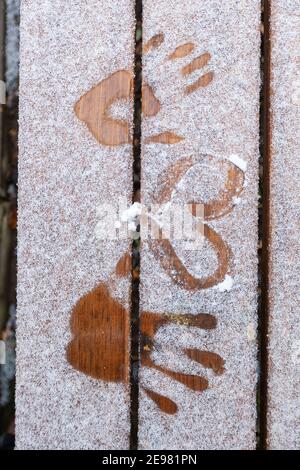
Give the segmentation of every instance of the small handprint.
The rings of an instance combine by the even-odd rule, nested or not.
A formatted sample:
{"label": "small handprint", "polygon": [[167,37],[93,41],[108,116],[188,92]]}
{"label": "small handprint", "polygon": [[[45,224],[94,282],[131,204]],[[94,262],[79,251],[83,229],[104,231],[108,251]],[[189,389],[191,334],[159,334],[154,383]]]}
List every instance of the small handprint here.
{"label": "small handprint", "polygon": [[[143,99],[143,115],[146,117],[153,117],[157,115],[160,110],[160,104],[155,95],[153,89],[148,84],[144,84],[142,93]],[[168,130],[157,135],[149,136],[144,139],[145,144],[151,143],[168,144],[176,144],[185,139],[184,136],[180,136],[172,131]],[[189,75],[206,66],[211,58],[210,54],[206,52],[195,58],[188,64],[181,69],[181,74],[185,76]],[[214,75],[212,71],[200,76],[194,83],[185,87],[184,93],[189,94],[198,90],[199,88],[208,86],[213,79]],[[180,59],[189,55],[195,50],[195,44],[191,43],[187,43],[177,47],[167,58],[167,60],[172,60]],[[163,33],[159,33],[151,38],[144,47],[144,52],[145,54],[161,46],[164,41],[164,37]]]}
{"label": "small handprint", "polygon": [[[100,144],[107,146],[117,146],[132,143],[131,128],[132,126],[130,122],[123,119],[115,119],[109,115],[109,111],[113,104],[120,100],[128,100],[133,101],[133,77],[131,72],[127,70],[119,70],[103,80],[80,98],[74,108],[76,116],[85,123],[92,134]],[[153,118],[160,112],[161,105],[150,85],[145,82],[142,88],[142,109],[144,118]],[[179,135],[169,130],[154,136],[149,136],[144,139],[145,144],[151,143],[168,144],[176,144],[183,140],[184,136]],[[210,54],[206,52],[195,58],[188,64],[181,69],[181,75],[187,76],[206,66],[211,58]],[[198,90],[199,88],[208,86],[213,79],[213,71],[200,76],[193,84],[185,86],[184,94],[189,94]],[[176,47],[175,51],[168,56],[166,60],[173,60],[185,57],[193,52],[196,47],[192,42]],[[150,39],[144,48],[144,53],[148,53],[153,49],[158,48],[164,41],[164,35],[161,32]]]}

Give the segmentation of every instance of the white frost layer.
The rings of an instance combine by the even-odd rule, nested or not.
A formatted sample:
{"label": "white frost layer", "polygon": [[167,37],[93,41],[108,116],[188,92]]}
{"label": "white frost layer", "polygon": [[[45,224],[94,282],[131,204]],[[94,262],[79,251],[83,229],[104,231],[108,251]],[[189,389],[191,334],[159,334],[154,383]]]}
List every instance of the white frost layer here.
{"label": "white frost layer", "polygon": [[300,177],[300,145],[299,141],[300,127],[300,105],[296,91],[299,85],[300,29],[300,0],[272,0],[272,7],[271,37],[272,43],[272,88],[271,107],[272,117],[271,144],[272,152],[270,160],[271,189],[270,195],[271,239],[270,275],[269,362],[271,366],[269,372],[268,422],[269,448],[273,450],[300,450],[300,289],[300,241],[299,237],[300,199],[299,185]]}
{"label": "white frost layer", "polygon": [[[142,135],[146,137],[169,131],[185,138],[177,145],[143,144],[142,155],[142,203],[148,208],[160,189],[159,181],[162,174],[168,177],[168,169],[180,159],[191,156],[196,165],[177,185],[176,202],[191,202],[196,193],[197,201],[215,200],[225,180],[218,176],[219,171],[224,173],[226,165],[221,165],[231,155],[244,156],[233,161],[245,172],[247,160],[247,184],[240,195],[241,201],[226,217],[207,222],[232,249],[233,264],[230,274],[235,281],[234,288],[225,292],[215,289],[188,291],[175,284],[166,273],[146,243],[142,243],[141,264],[141,311],[162,313],[211,313],[219,321],[216,330],[206,331],[181,325],[165,325],[159,329],[156,338],[155,360],[164,366],[184,373],[201,374],[209,379],[209,389],[202,393],[195,392],[159,372],[144,367],[140,369],[139,440],[141,449],[255,449],[256,407],[255,391],[257,362],[256,342],[248,339],[248,326],[251,322],[256,332],[257,300],[257,177],[258,160],[260,63],[260,24],[261,0],[200,1],[162,0],[158,3],[153,0],[143,0],[143,30],[145,43],[155,34],[164,33],[165,42],[143,58],[143,78],[150,84],[161,105],[159,113],[154,117],[143,119]],[[176,242],[176,252],[190,273],[195,273],[198,267],[207,275],[211,274],[217,263],[216,251],[209,245],[206,250],[187,251],[180,241]],[[185,357],[183,348],[197,348],[214,352],[224,357],[226,372],[218,376]],[[163,414],[143,391],[142,384],[178,403],[178,412],[174,415]],[[181,73],[182,68],[204,52],[210,52],[211,59],[208,65],[188,76]],[[210,85],[189,95],[184,94],[184,88],[209,71],[214,71],[214,79]],[[172,61],[166,59],[176,47],[192,41],[196,48],[191,55]],[[217,164],[210,164],[200,155],[212,155]]]}
{"label": "white frost layer", "polygon": [[[95,209],[98,205],[117,201],[124,196],[130,205],[132,198],[132,145],[111,148],[101,146],[74,114],[74,106],[80,97],[100,81],[116,71],[132,69],[133,59],[134,2],[130,0],[108,0],[101,2],[97,0],[23,0],[21,8],[20,140],[19,176],[17,365],[16,415],[16,440],[18,449],[128,449],[130,428],[129,410],[130,396],[128,384],[99,381],[77,371],[66,361],[65,350],[71,338],[70,325],[70,312],[79,299],[102,281],[108,282],[111,274],[120,258],[130,248],[129,240],[96,242],[92,231],[98,221]],[[111,293],[128,307],[130,286],[127,279],[115,283]]]}

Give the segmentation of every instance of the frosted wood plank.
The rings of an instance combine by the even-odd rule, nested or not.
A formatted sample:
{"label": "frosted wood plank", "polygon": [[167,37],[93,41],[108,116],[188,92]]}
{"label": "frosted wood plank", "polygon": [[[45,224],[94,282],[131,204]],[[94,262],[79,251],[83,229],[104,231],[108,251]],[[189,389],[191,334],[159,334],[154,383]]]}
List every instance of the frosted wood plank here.
{"label": "frosted wood plank", "polygon": [[300,254],[299,229],[300,211],[299,182],[300,178],[299,145],[299,110],[300,100],[299,96],[300,78],[299,67],[300,49],[299,44],[300,22],[300,0],[283,2],[279,0],[271,0],[271,124],[270,187],[270,255],[269,278],[269,355],[268,432],[268,445],[270,449],[286,449],[295,450],[300,448],[300,312],[299,308],[300,298],[299,290]]}
{"label": "frosted wood plank", "polygon": [[[133,1],[64,0],[23,0],[22,5],[21,46],[19,219],[17,407],[17,449],[126,449],[129,445],[130,420],[129,415],[129,310],[130,278],[125,254],[130,245],[128,240],[101,240],[100,233],[103,228],[103,210],[96,211],[104,203],[115,204],[121,196],[130,204],[132,195],[132,151],[131,147],[134,8]],[[123,99],[126,108],[114,104]]]}
{"label": "frosted wood plank", "polygon": [[142,202],[147,208],[152,204],[185,203],[204,203],[205,227],[203,245],[192,249],[181,240],[143,241],[141,257],[141,349],[139,427],[139,448],[145,449],[255,449],[256,396],[257,253],[257,188],[260,34],[260,0],[238,2],[231,0],[225,2],[164,0],[157,5],[153,0],[143,0],[144,59],[142,181]]}

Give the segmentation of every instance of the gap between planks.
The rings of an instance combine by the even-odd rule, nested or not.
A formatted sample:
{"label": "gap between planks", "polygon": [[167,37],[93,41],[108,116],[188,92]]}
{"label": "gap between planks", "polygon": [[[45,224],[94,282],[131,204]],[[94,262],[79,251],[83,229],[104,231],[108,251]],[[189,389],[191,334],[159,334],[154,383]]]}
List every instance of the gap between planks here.
{"label": "gap between planks", "polygon": [[[140,280],[139,281],[140,263],[140,248],[138,242],[133,241],[132,246],[132,274],[131,313],[130,317],[131,323],[131,339],[130,362],[130,384],[131,388],[130,399],[130,450],[138,450],[138,428],[139,388],[139,362],[140,364],[139,316]],[[135,35],[134,92],[133,142],[133,154],[134,158],[133,167],[133,195],[132,202],[140,202],[141,159],[141,131],[142,109],[142,0],[135,0],[135,22],[136,20]]]}
{"label": "gap between planks", "polygon": [[260,348],[259,361],[260,370],[259,393],[258,414],[260,435],[258,441],[258,449],[267,449],[267,444],[268,438],[267,431],[268,425],[267,421],[268,409],[268,368],[269,364],[268,351],[269,307],[269,278],[270,250],[269,246],[271,233],[270,218],[270,169],[272,153],[271,150],[271,45],[271,0],[262,0],[263,18],[263,34],[261,55],[263,80],[262,87],[262,103],[260,120],[261,132],[261,153],[263,161],[263,174],[261,178],[262,196],[262,218],[261,222],[262,242],[261,262],[259,267],[261,278],[261,299],[259,325],[259,344]]}
{"label": "gap between planks", "polygon": [[[271,0],[262,0],[262,18],[263,32],[261,54],[263,80],[261,96],[262,102],[260,117],[261,151],[263,162],[263,175],[260,182],[262,189],[262,219],[259,224],[262,231],[262,243],[261,260],[258,273],[261,277],[261,303],[260,308],[261,312],[259,324],[259,341],[260,351],[259,356],[260,370],[258,410],[259,439],[257,445],[258,449],[267,449],[267,404],[268,360],[268,316],[269,299],[268,292],[269,270],[270,210],[269,196],[270,186],[271,133],[270,99],[271,59],[270,28]],[[138,450],[138,421],[139,393],[138,372],[140,359],[139,332],[139,277],[133,274],[139,272],[140,262],[139,247],[133,241],[132,250],[132,272],[131,339],[131,355],[130,368],[131,400],[130,419],[131,423],[130,440],[130,450]],[[134,95],[133,150],[134,157],[133,172],[133,202],[140,202],[141,152],[141,126],[142,98],[141,94],[142,86],[142,0],[136,0],[135,5],[136,26],[135,33],[135,65]]]}

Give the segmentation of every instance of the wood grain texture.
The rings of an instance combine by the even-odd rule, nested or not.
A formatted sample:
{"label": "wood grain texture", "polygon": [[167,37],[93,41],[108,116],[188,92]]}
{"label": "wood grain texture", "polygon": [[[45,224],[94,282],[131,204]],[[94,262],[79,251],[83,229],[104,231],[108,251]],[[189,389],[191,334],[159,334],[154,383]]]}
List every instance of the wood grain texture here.
{"label": "wood grain texture", "polygon": [[149,85],[145,83],[142,88],[142,93],[143,97],[142,104],[142,109],[143,115],[147,117],[152,117],[159,113],[160,107],[160,103],[158,99],[156,98],[150,85]]}
{"label": "wood grain texture", "polygon": [[207,53],[202,54],[198,57],[192,60],[192,62],[187,65],[183,67],[181,71],[183,75],[188,75],[203,67],[207,65],[211,58],[210,54],[206,52]]}
{"label": "wood grain texture", "polygon": [[269,252],[269,261],[268,298],[269,328],[268,335],[269,347],[267,431],[267,447],[273,450],[300,450],[300,296],[299,292],[300,272],[300,247],[299,236],[300,202],[299,188],[300,170],[299,154],[300,150],[299,139],[300,123],[300,74],[299,70],[300,58],[299,36],[300,32],[300,0],[284,2],[273,0],[270,2],[270,116],[268,138],[269,138],[267,159],[269,180],[269,237],[267,241]]}
{"label": "wood grain texture", "polygon": [[[170,277],[178,284],[189,290],[194,290],[211,287],[223,280],[225,276],[230,270],[232,255],[230,248],[218,233],[206,224],[203,229],[203,235],[215,249],[218,259],[218,264],[216,269],[210,276],[197,279],[189,273],[177,255],[168,239],[150,241],[149,245]],[[189,201],[192,207],[197,203],[203,205],[204,220],[208,221],[212,221],[223,217],[232,212],[234,208],[234,200],[242,194],[244,182],[244,172],[230,162],[223,162],[222,165],[226,173],[226,179],[223,186],[219,192],[217,198],[206,203],[199,201]],[[194,159],[183,158],[168,167],[166,171],[160,175],[159,189],[154,196],[154,203],[163,205],[170,202],[174,188],[191,168],[194,166]],[[212,157],[208,156],[200,156],[202,162],[213,165],[214,161]],[[149,141],[145,139],[145,145]]]}
{"label": "wood grain texture", "polygon": [[111,146],[116,146],[131,143],[131,138],[130,131],[131,123],[127,121],[113,118],[109,116],[109,110],[112,105],[120,100],[132,100],[133,96],[133,86],[132,75],[130,71],[120,70],[106,78],[84,95],[75,105],[75,112],[78,118],[83,121],[100,144]]}
{"label": "wood grain texture", "polygon": [[171,400],[161,395],[160,394],[146,388],[143,388],[143,389],[149,397],[149,398],[155,402],[158,407],[162,412],[173,415],[177,413],[178,409],[177,405]]}
{"label": "wood grain texture", "polygon": [[[133,110],[132,95],[132,82],[134,55],[134,1],[126,0],[102,2],[100,9],[98,0],[66,2],[62,0],[23,0],[21,16],[20,155],[19,172],[18,317],[17,401],[17,449],[128,449],[130,440],[130,406],[129,361],[130,350],[129,319],[131,288],[130,257],[124,255],[130,252],[131,240],[111,237],[114,227],[105,227],[102,217],[104,204],[115,205],[122,197],[130,207],[132,199],[132,156],[131,135]],[[98,230],[104,227],[108,237],[99,238]]]}
{"label": "wood grain texture", "polygon": [[[151,87],[151,102],[155,96],[160,105],[155,112],[144,114],[142,125],[142,176],[141,201],[147,208],[161,205],[163,211],[174,204],[186,204],[197,221],[197,206],[202,205],[204,217],[203,244],[193,248],[184,240],[172,239],[172,231],[180,222],[180,217],[173,217],[171,235],[161,239],[142,240],[141,261],[141,314],[140,323],[142,342],[140,374],[139,449],[254,449],[256,444],[256,358],[257,208],[258,113],[259,106],[260,4],[258,0],[236,2],[186,1],[183,9],[180,0],[161,0],[159,10],[152,0],[143,0],[143,28],[145,45],[163,32],[164,40],[143,57],[144,84]],[[185,319],[198,318],[199,312],[214,320],[210,329],[200,328]],[[156,137],[170,133],[183,138],[169,140]],[[148,109],[149,95],[147,88],[143,95],[143,106]],[[183,321],[169,321],[173,314]],[[163,233],[164,225],[160,222],[158,231]]]}
{"label": "wood grain texture", "polygon": [[186,43],[176,47],[174,51],[169,55],[169,60],[172,60],[179,59],[188,55],[194,50],[195,46],[193,43]]}
{"label": "wood grain texture", "polygon": [[92,377],[102,380],[112,382],[121,382],[128,383],[129,379],[129,366],[128,340],[130,333],[130,323],[129,312],[120,304],[111,297],[108,289],[105,284],[101,284],[81,298],[72,311],[71,322],[71,331],[74,336],[67,349],[67,360],[74,368]]}
{"label": "wood grain texture", "polygon": [[157,34],[151,38],[149,40],[144,46],[143,49],[143,53],[147,53],[154,49],[158,48],[163,42],[164,40],[164,35],[163,33],[159,33]]}

